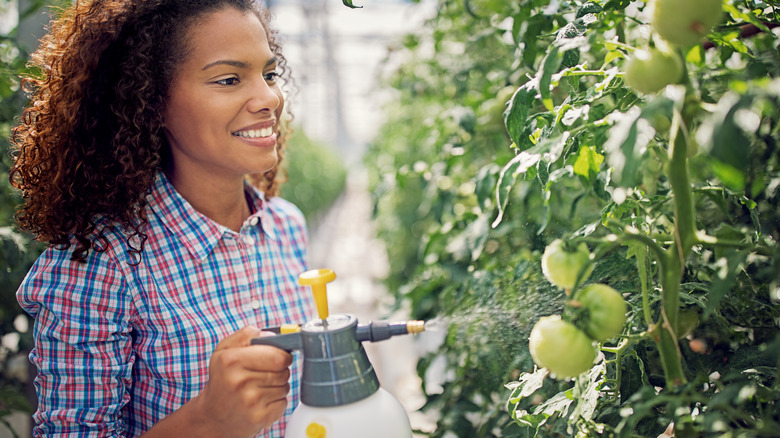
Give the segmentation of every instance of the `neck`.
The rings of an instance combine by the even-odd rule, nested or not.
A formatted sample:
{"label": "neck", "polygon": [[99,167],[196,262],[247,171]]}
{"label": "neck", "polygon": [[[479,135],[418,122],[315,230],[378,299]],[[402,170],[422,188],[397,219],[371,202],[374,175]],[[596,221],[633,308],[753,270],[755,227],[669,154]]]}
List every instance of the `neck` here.
{"label": "neck", "polygon": [[193,207],[197,211],[219,224],[227,227],[234,231],[238,232],[250,213],[246,198],[243,179],[238,179],[230,181],[218,181],[208,178],[184,178],[174,172],[167,173],[168,178],[176,189]]}

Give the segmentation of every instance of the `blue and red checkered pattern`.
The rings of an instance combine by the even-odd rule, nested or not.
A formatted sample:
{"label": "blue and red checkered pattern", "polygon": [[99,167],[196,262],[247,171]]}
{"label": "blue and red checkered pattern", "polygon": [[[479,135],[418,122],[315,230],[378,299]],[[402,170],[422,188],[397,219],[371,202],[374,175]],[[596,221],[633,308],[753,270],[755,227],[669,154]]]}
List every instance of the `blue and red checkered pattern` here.
{"label": "blue and red checkered pattern", "polygon": [[[216,223],[194,210],[177,192],[161,172],[149,196],[147,240],[139,263],[133,262],[123,235],[118,231],[109,232],[106,252],[91,251],[86,263],[72,262],[68,251],[49,248],[34,264],[16,295],[22,307],[35,318],[34,334],[35,344],[30,357],[39,370],[35,382],[39,400],[34,436],[123,437],[138,436],[200,392],[206,382],[209,357],[221,339],[247,325],[261,327],[309,321],[315,314],[310,292],[297,284],[297,276],[306,270],[306,231],[303,216],[295,206],[277,197],[266,201],[261,193],[247,184],[248,197],[256,208],[238,233]],[[285,417],[258,437],[283,437],[286,421],[299,399],[300,358],[294,352],[290,399]]]}

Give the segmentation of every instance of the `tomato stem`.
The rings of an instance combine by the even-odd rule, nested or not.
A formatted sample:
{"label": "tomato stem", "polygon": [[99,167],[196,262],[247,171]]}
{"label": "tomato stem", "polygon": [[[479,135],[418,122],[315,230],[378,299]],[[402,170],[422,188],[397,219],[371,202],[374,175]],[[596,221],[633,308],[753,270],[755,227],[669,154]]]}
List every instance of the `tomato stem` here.
{"label": "tomato stem", "polygon": [[604,70],[579,70],[569,69],[562,72],[562,77],[567,77],[590,76],[605,76],[609,74],[609,72]]}
{"label": "tomato stem", "polygon": [[674,262],[679,253],[674,245],[669,250],[668,254],[669,262],[662,274],[662,292],[661,325],[658,335],[654,336],[661,358],[667,384],[673,386],[677,386],[687,383],[683,372],[681,355],[675,331],[679,312],[679,295],[682,270],[681,265]]}
{"label": "tomato stem", "polygon": [[683,114],[691,115],[690,100],[692,89],[690,78],[685,74],[687,93],[682,109],[675,110],[672,122],[670,144],[670,157],[668,175],[673,196],[675,220],[674,225],[674,242],[667,250],[663,258],[666,262],[661,271],[662,300],[661,313],[661,325],[658,335],[654,337],[658,348],[668,386],[678,386],[686,383],[682,365],[682,359],[675,331],[677,325],[680,303],[680,286],[686,258],[692,247],[698,241],[697,237],[696,220],[693,197],[693,192],[689,178],[688,161],[688,125]]}
{"label": "tomato stem", "polygon": [[672,121],[671,156],[668,175],[672,191],[674,195],[675,223],[675,234],[676,246],[678,250],[677,261],[683,264],[687,254],[697,240],[696,235],[695,213],[692,190],[689,178],[687,155],[688,150],[686,125],[680,112],[676,110]]}
{"label": "tomato stem", "polygon": [[614,362],[616,364],[615,373],[615,378],[611,379],[614,387],[610,392],[610,396],[613,400],[617,398],[622,378],[622,359],[623,355],[627,349],[633,342],[627,338],[623,338],[616,347],[609,347],[601,346],[601,350],[605,352],[615,354],[615,358],[612,360],[605,360],[606,363]]}
{"label": "tomato stem", "polygon": [[643,312],[646,324],[649,326],[653,323],[652,315],[650,309],[649,294],[647,276],[647,250],[641,253],[642,254],[637,253],[637,266],[639,273],[642,300]]}

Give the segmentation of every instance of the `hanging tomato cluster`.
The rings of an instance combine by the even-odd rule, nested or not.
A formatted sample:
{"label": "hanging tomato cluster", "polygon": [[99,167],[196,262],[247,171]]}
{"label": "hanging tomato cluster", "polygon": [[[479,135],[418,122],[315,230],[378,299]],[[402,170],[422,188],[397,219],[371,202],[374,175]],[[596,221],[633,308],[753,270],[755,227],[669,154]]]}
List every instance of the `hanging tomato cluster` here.
{"label": "hanging tomato cluster", "polygon": [[570,299],[566,304],[576,316],[573,321],[568,321],[560,315],[543,316],[534,326],[529,337],[529,351],[537,366],[546,368],[557,377],[562,378],[574,377],[591,368],[597,355],[597,349],[593,342],[603,342],[614,338],[621,334],[626,321],[627,304],[621,294],[613,288],[604,284],[594,283],[578,288],[590,275],[594,269],[593,257],[585,243],[573,244],[556,239],[547,246],[542,257],[542,270],[545,276],[552,284],[565,290]]}
{"label": "hanging tomato cluster", "polygon": [[652,41],[651,47],[636,50],[627,62],[625,76],[626,84],[635,91],[644,94],[656,93],[668,85],[679,83],[684,77],[684,64],[680,56],[675,52],[675,48],[687,48],[699,42],[723,17],[722,0],[698,0],[683,2],[676,0],[656,0],[651,3],[651,25],[654,33],[658,38]]}

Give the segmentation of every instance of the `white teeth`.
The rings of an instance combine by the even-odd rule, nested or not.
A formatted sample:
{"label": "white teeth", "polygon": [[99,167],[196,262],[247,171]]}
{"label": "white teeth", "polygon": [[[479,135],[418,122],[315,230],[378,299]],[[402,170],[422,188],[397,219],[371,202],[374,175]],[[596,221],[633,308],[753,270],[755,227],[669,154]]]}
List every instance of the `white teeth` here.
{"label": "white teeth", "polygon": [[245,138],[262,138],[271,136],[273,133],[273,127],[266,127],[268,128],[250,130],[238,131],[233,134]]}

